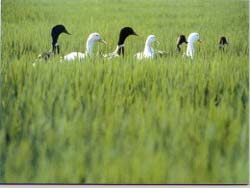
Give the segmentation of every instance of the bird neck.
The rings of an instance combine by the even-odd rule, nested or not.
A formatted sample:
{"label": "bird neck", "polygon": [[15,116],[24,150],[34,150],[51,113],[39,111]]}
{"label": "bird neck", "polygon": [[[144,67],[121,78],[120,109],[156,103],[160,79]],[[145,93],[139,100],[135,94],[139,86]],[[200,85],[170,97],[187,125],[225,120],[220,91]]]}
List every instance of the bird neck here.
{"label": "bird neck", "polygon": [[120,45],[124,45],[125,41],[128,36],[125,35],[124,37],[122,34],[120,34],[118,42],[118,47]]}
{"label": "bird neck", "polygon": [[177,44],[177,50],[180,52],[181,51],[180,44]]}
{"label": "bird neck", "polygon": [[177,43],[177,49],[180,53],[181,49],[180,46],[184,43],[188,44],[188,42],[184,39],[182,39],[180,38]]}
{"label": "bird neck", "polygon": [[55,32],[57,33],[53,33],[51,34],[52,38],[52,45],[53,47],[56,46],[60,35],[62,32]]}
{"label": "bird neck", "polygon": [[124,45],[125,47],[124,43],[122,44],[117,46],[116,50],[114,51],[119,55],[124,55]]}
{"label": "bird neck", "polygon": [[92,55],[93,51],[93,47],[95,43],[96,42],[90,39],[88,39],[86,45],[86,52],[85,50],[86,55]]}
{"label": "bird neck", "polygon": [[194,48],[194,42],[192,41],[190,42],[188,42],[187,46],[190,48]]}
{"label": "bird neck", "polygon": [[56,45],[55,44],[57,43],[59,36],[61,33],[55,33],[57,34],[53,34],[52,37],[52,44]]}
{"label": "bird neck", "polygon": [[194,53],[195,51],[193,43],[188,43],[187,48],[186,56],[187,55],[189,58],[190,56],[192,60],[193,59]]}
{"label": "bird neck", "polygon": [[152,54],[153,56],[154,51],[152,47],[151,46],[151,42],[147,41],[146,41],[144,49],[144,54]]}

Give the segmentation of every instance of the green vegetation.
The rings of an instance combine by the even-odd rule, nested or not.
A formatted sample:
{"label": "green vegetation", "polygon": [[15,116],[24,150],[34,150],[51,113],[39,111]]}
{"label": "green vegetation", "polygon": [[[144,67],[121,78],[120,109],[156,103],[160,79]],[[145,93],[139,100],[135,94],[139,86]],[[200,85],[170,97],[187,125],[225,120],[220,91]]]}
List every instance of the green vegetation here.
{"label": "green vegetation", "polygon": [[[248,183],[248,101],[249,90],[248,67],[248,2],[240,0],[137,0],[71,0],[2,0],[2,39],[0,135],[0,182],[7,183],[161,183]],[[49,62],[42,62],[33,67],[32,62],[36,59],[37,55],[51,46],[50,31],[51,27],[60,23],[64,24],[73,36],[61,35],[59,41],[63,54],[73,51],[84,51],[87,34],[97,31],[108,41],[108,45],[97,45],[94,51],[111,52],[115,49],[120,27],[131,25],[140,36],[127,38],[125,58],[108,61],[98,57],[83,62],[59,63],[59,58]],[[175,50],[176,40],[179,34],[187,34],[199,31],[203,43],[198,45],[194,60],[183,59]],[[169,51],[169,56],[161,59],[139,62],[133,58],[133,54],[142,50],[147,34],[155,34],[160,42],[155,48]],[[230,45],[223,54],[218,49],[218,40],[223,34],[229,38]]]}

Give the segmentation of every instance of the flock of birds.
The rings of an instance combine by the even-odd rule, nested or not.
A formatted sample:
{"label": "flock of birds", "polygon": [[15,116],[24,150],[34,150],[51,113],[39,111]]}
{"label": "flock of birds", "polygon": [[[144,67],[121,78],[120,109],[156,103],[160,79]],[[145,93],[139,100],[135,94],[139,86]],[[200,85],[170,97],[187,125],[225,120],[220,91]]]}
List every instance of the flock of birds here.
{"label": "flock of birds", "polygon": [[[98,33],[95,32],[90,34],[87,39],[86,45],[86,49],[84,53],[80,52],[72,52],[62,57],[62,61],[67,61],[82,60],[87,58],[93,56],[93,47],[97,41],[106,44],[108,43],[103,40],[102,36]],[[60,47],[58,43],[58,39],[61,34],[64,33],[71,35],[67,30],[64,25],[57,25],[52,28],[51,34],[52,40],[52,51],[42,53],[38,56],[40,60],[41,59],[47,60],[56,56],[60,54]],[[139,60],[146,59],[153,59],[153,58],[165,56],[168,52],[153,49],[152,44],[158,42],[155,35],[149,35],[146,40],[144,50],[141,52],[135,54],[135,58]],[[114,52],[102,55],[105,58],[110,59],[122,56],[124,56],[125,48],[125,40],[131,35],[138,36],[134,30],[130,27],[123,27],[120,31],[118,43]],[[187,44],[186,52],[184,55],[193,59],[195,51],[195,47],[194,45],[197,41],[201,42],[200,38],[199,33],[194,32],[189,34],[187,41],[185,35],[180,35],[177,40],[177,51],[181,52],[181,44]],[[221,36],[219,42],[219,49],[224,50],[225,45],[229,44],[225,36]]]}

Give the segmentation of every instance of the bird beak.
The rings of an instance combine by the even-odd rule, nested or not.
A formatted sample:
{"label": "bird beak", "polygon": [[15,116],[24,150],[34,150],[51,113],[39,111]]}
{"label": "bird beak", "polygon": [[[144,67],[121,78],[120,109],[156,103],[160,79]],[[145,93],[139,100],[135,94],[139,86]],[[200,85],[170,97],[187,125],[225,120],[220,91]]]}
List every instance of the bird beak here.
{"label": "bird beak", "polygon": [[70,33],[66,30],[63,32],[69,35],[71,35],[71,33]]}
{"label": "bird beak", "polygon": [[199,38],[198,42],[202,43],[202,42]]}
{"label": "bird beak", "polygon": [[133,35],[138,36],[138,34],[134,32]]}
{"label": "bird beak", "polygon": [[98,41],[106,45],[107,45],[107,42],[105,40],[101,39]]}

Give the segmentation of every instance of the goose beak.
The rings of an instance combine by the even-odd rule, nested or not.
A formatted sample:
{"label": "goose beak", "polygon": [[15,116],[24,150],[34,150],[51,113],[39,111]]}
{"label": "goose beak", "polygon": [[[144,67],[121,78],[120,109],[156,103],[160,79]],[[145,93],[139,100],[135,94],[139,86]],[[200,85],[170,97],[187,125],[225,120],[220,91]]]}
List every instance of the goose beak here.
{"label": "goose beak", "polygon": [[138,34],[134,32],[132,35],[138,36]]}
{"label": "goose beak", "polygon": [[73,35],[70,33],[69,33],[66,29],[64,32],[69,35]]}
{"label": "goose beak", "polygon": [[107,42],[105,40],[101,39],[98,41],[106,45],[107,45]]}

